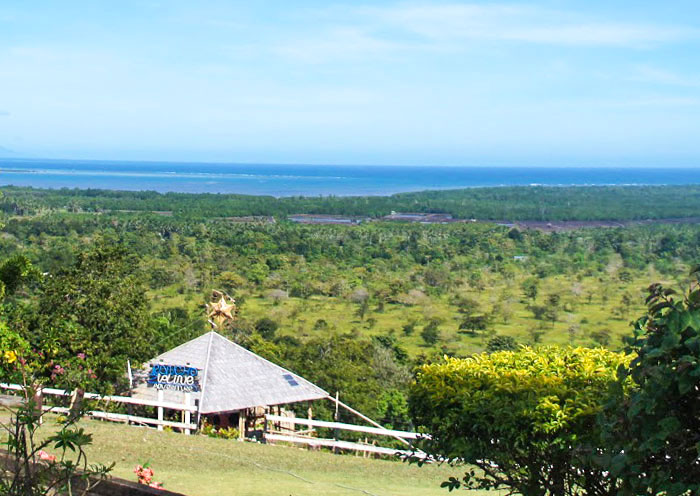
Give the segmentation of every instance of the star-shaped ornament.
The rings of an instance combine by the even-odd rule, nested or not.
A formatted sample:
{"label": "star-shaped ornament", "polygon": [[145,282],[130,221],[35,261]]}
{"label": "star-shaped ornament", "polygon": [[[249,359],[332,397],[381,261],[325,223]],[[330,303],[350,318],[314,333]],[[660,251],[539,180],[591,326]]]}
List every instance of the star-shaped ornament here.
{"label": "star-shaped ornament", "polygon": [[218,301],[213,302],[206,304],[208,321],[215,327],[220,327],[225,321],[234,321],[236,310],[235,299],[228,297],[219,291],[214,291],[214,297],[219,297]]}

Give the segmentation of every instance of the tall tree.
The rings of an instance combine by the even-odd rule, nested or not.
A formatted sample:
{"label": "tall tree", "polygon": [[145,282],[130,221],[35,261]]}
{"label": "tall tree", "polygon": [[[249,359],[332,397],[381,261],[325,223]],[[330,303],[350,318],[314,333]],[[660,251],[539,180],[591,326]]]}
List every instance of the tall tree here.
{"label": "tall tree", "polygon": [[136,362],[147,359],[151,354],[151,339],[152,329],[143,279],[136,270],[136,265],[121,246],[102,241],[90,249],[78,255],[75,263],[46,278],[39,299],[36,319],[32,326],[31,339],[53,360],[52,369],[47,371],[59,382],[70,366],[78,369],[91,368],[89,376],[96,382],[96,386],[106,391],[117,389],[125,383],[126,361],[130,359]]}
{"label": "tall tree", "polygon": [[631,351],[636,354],[630,365],[619,369],[618,401],[610,401],[605,418],[607,443],[611,448],[610,471],[624,481],[622,495],[650,495],[663,494],[669,496],[700,494],[700,421],[698,414],[700,407],[700,265],[691,272],[694,280],[689,291],[683,296],[657,283],[649,287],[647,315],[636,321],[634,338],[629,341]]}

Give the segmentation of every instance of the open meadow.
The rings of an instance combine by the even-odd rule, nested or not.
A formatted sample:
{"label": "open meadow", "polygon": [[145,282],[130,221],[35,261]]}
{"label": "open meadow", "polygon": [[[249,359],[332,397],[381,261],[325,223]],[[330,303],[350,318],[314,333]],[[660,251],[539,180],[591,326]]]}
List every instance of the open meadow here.
{"label": "open meadow", "polygon": [[[550,321],[532,311],[532,301],[523,296],[521,288],[525,276],[516,276],[506,281],[493,274],[481,289],[465,284],[448,295],[430,296],[418,293],[412,302],[369,305],[363,316],[358,315],[358,305],[345,298],[317,295],[306,298],[291,297],[277,300],[268,296],[262,291],[246,295],[239,307],[239,318],[246,322],[254,323],[266,317],[278,324],[277,337],[286,336],[302,339],[347,332],[361,336],[392,336],[412,357],[437,351],[460,356],[484,351],[489,340],[495,336],[511,336],[520,344],[552,344],[582,346],[607,346],[615,350],[623,346],[622,337],[630,335],[632,318],[643,315],[645,289],[653,282],[674,283],[653,270],[638,273],[624,281],[615,278],[555,276],[545,277],[539,281],[540,300],[554,294],[559,297],[555,319]],[[179,295],[176,286],[152,293],[152,304],[155,311],[166,311],[173,308],[185,308],[195,314],[202,305],[203,298]],[[475,309],[475,313],[492,315],[486,330],[459,329],[465,316],[459,311],[460,300],[467,300]],[[435,342],[426,342],[421,333],[430,322],[436,322],[438,334]]]}

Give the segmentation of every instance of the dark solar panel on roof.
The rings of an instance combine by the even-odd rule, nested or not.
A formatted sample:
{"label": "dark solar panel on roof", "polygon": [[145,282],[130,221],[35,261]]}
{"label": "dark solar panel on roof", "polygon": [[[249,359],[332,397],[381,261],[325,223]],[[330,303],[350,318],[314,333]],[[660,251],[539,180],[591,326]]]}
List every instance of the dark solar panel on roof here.
{"label": "dark solar panel on roof", "polygon": [[299,384],[291,374],[284,374],[283,376],[290,386],[299,386]]}

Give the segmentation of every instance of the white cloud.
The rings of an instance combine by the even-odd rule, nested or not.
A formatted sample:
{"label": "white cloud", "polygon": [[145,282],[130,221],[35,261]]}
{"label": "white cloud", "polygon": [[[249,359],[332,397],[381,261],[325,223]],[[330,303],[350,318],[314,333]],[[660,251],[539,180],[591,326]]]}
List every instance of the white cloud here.
{"label": "white cloud", "polygon": [[564,46],[621,47],[647,48],[658,44],[700,39],[700,30],[689,26],[617,22],[590,18],[575,13],[544,9],[537,7],[494,4],[398,4],[386,7],[342,8],[336,7],[308,12],[309,33],[302,37],[296,32],[289,41],[281,43],[273,50],[277,53],[303,62],[316,63],[344,59],[374,58],[403,52],[428,51],[457,51],[467,49],[479,42],[544,44]]}
{"label": "white cloud", "polygon": [[386,40],[373,36],[361,28],[351,27],[335,27],[326,30],[313,37],[296,39],[277,46],[272,50],[279,54],[305,63],[319,63],[337,60],[338,56],[348,59],[364,58],[368,56],[380,56],[388,53],[406,49],[405,45],[397,42]]}
{"label": "white cloud", "polygon": [[683,107],[696,106],[700,105],[700,98],[686,97],[650,96],[652,97],[641,98],[625,101],[616,102],[614,105],[625,107]]}
{"label": "white cloud", "polygon": [[618,46],[644,45],[677,41],[698,37],[700,33],[697,29],[684,26],[674,26],[612,22],[586,19],[575,14],[532,7],[518,7],[492,4],[486,5],[444,4],[424,6],[401,6],[373,9],[374,16],[388,23],[423,36],[438,40],[456,40],[509,41],[566,45]]}
{"label": "white cloud", "polygon": [[633,80],[656,84],[684,87],[700,87],[700,78],[684,75],[671,71],[657,67],[652,65],[642,64],[633,67]]}

